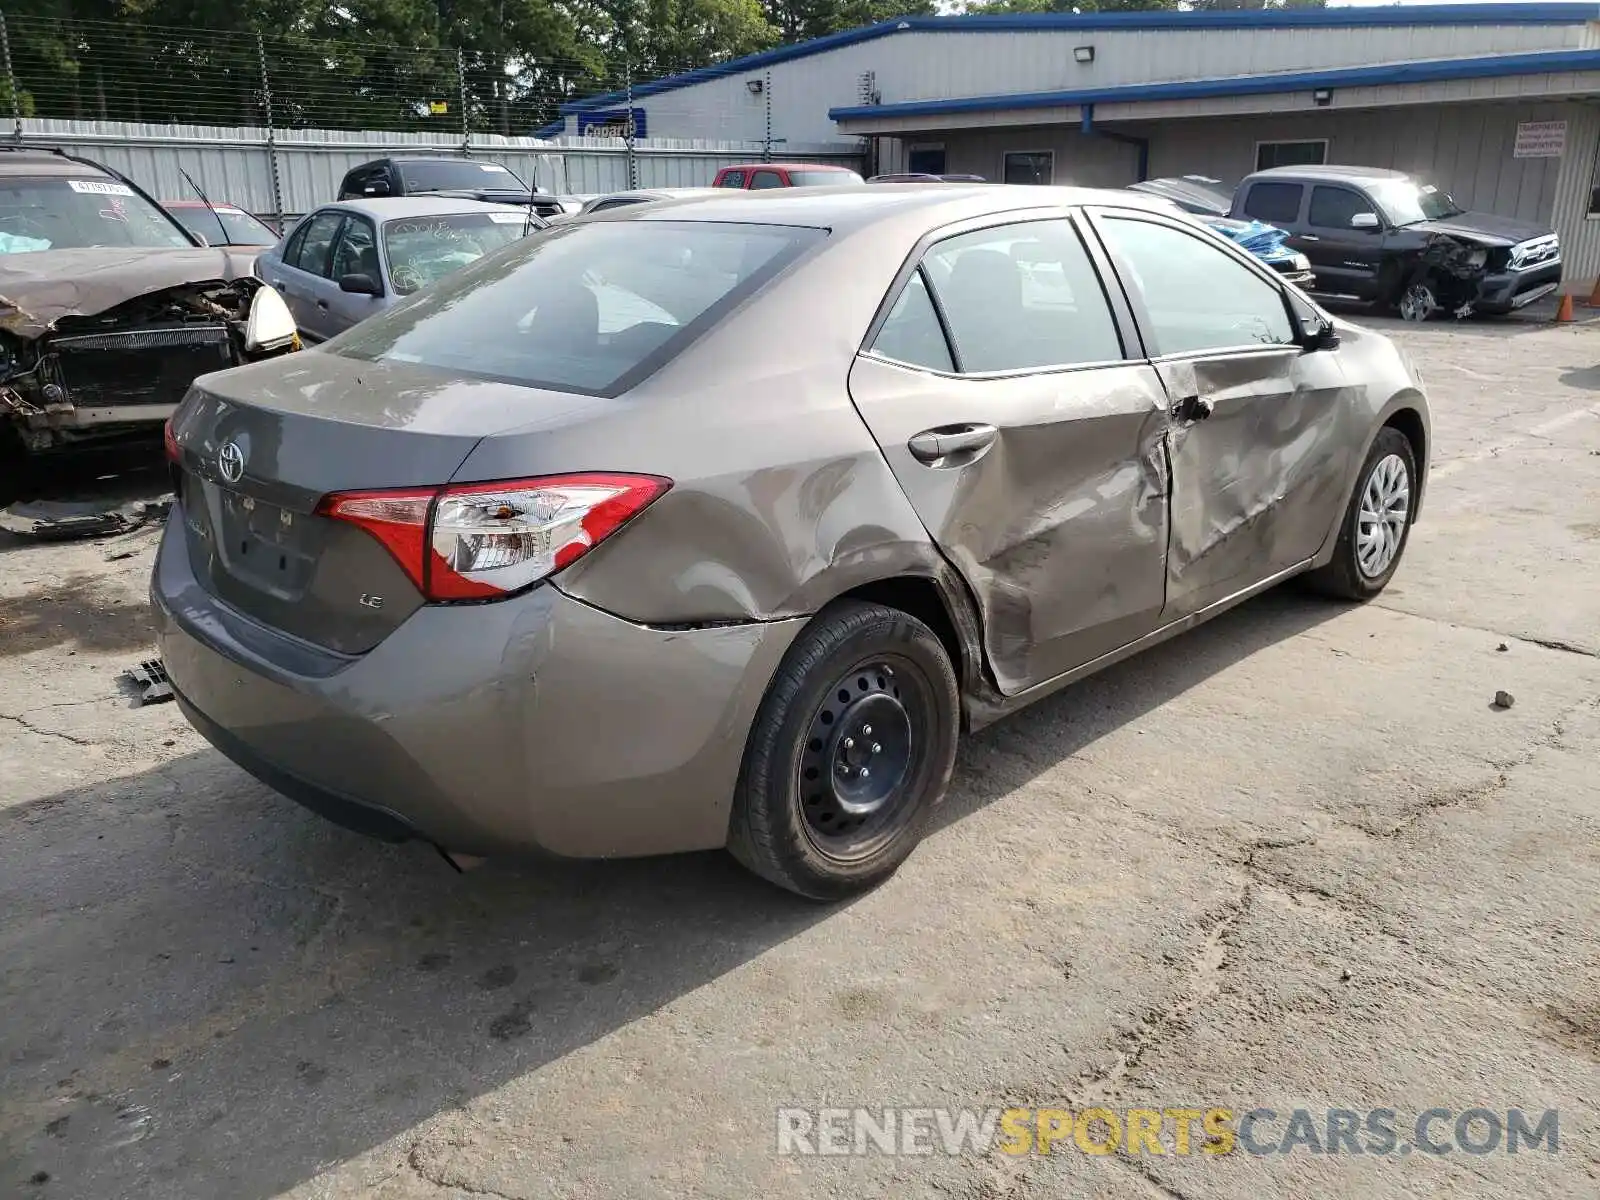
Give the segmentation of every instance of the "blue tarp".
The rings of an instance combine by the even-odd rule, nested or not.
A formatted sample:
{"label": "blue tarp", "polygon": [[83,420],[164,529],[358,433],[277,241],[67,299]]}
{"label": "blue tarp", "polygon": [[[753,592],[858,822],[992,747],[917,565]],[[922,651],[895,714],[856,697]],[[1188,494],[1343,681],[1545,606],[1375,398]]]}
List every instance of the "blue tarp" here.
{"label": "blue tarp", "polygon": [[0,232],[0,254],[39,252],[47,250],[51,248],[52,243],[47,240]]}
{"label": "blue tarp", "polygon": [[1254,255],[1267,261],[1288,257],[1295,253],[1283,244],[1288,235],[1285,231],[1258,221],[1252,221],[1238,229],[1223,227],[1218,230]]}

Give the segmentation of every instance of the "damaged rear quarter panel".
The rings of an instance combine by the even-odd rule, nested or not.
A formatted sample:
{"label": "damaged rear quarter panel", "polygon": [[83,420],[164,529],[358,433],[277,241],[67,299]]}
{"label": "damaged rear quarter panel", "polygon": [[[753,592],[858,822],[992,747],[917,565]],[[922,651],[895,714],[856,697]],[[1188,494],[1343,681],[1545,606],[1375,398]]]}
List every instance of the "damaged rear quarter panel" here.
{"label": "damaged rear quarter panel", "polygon": [[757,621],[808,615],[855,586],[903,575],[936,576],[945,566],[851,402],[846,380],[860,340],[900,265],[924,227],[913,219],[904,228],[833,237],[628,394],[567,417],[485,438],[454,477],[461,482],[588,470],[636,472],[671,478],[674,486],[625,529],[556,577],[557,587],[614,614],[646,625]]}

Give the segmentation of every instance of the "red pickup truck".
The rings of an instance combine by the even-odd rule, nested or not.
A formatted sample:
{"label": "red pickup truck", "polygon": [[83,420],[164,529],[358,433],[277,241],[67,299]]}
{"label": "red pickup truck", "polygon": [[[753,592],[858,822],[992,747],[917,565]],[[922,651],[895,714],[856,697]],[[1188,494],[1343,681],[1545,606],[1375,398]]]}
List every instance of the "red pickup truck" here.
{"label": "red pickup truck", "polygon": [[726,166],[719,170],[713,182],[713,187],[751,190],[792,187],[819,186],[837,186],[864,183],[863,177],[855,171],[843,167],[814,163],[756,163]]}

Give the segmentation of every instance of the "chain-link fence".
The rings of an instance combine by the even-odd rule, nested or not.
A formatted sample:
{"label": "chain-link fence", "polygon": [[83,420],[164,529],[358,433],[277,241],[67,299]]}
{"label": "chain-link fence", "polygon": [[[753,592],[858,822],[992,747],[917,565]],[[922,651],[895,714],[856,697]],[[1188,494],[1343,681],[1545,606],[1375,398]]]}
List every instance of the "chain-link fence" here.
{"label": "chain-link fence", "polygon": [[627,59],[613,51],[576,48],[567,55],[526,57],[507,50],[442,46],[404,46],[355,40],[148,25],[134,21],[60,20],[0,13],[4,77],[0,113],[13,117],[300,129],[389,130],[466,137],[472,133],[527,134],[556,121],[561,104],[602,92],[627,89]]}
{"label": "chain-link fence", "polygon": [[[0,140],[57,147],[104,161],[163,199],[192,198],[191,177],[211,196],[245,206],[270,220],[293,216],[335,198],[343,174],[364,161],[395,154],[463,154],[500,163],[537,189],[566,194],[707,184],[719,166],[774,154],[858,165],[847,146],[789,142],[773,124],[770,76],[764,94],[734,88],[696,121],[696,141],[646,138],[630,118],[635,59],[616,36],[571,42],[568,53],[521,54],[493,46],[405,46],[304,32],[288,35],[88,20],[52,20],[0,11]],[[684,53],[648,55],[649,78],[702,65]],[[574,136],[565,136],[562,107],[603,95],[603,104],[574,118]]]}

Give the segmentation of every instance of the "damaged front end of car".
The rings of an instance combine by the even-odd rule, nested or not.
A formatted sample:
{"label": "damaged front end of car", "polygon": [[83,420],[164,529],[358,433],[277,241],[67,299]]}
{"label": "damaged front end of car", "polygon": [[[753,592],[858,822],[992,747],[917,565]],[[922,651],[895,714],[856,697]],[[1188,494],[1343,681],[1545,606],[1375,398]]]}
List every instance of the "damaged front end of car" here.
{"label": "damaged front end of car", "polygon": [[297,350],[300,346],[293,319],[281,296],[257,278],[243,277],[179,283],[119,299],[73,281],[53,280],[53,288],[35,288],[33,298],[24,293],[0,295],[0,418],[27,453],[38,454],[152,432],[161,426],[198,375]]}
{"label": "damaged front end of car", "polygon": [[1399,292],[1397,307],[1403,320],[1424,321],[1441,311],[1460,319],[1479,313],[1501,314],[1519,309],[1557,291],[1561,275],[1560,245],[1554,233],[1512,245],[1478,243],[1454,233],[1432,232]]}

